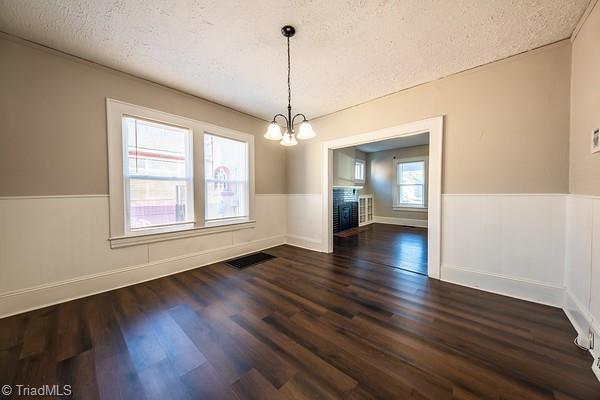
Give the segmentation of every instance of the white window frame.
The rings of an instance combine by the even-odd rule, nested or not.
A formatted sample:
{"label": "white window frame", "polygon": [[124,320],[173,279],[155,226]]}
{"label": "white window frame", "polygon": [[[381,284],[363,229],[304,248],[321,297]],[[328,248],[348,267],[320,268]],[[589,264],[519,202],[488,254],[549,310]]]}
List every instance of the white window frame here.
{"label": "white window frame", "polygon": [[[125,233],[131,235],[143,232],[155,232],[164,228],[176,230],[193,227],[195,223],[194,192],[194,177],[193,173],[194,159],[193,160],[194,147],[193,132],[187,128],[182,127],[153,120],[149,121],[147,119],[129,115],[123,115],[122,120],[127,117],[159,124],[187,130],[189,132],[188,143],[189,152],[186,165],[186,178],[162,177],[155,177],[151,175],[130,175],[128,168],[128,154],[126,150],[128,145],[124,127],[123,125],[122,138],[123,172],[123,185],[125,205],[124,204],[125,218]],[[187,196],[188,204],[192,206],[191,214],[191,218],[186,221],[161,225],[157,225],[141,228],[131,228],[130,207],[130,179],[150,180],[154,179],[167,181],[176,180],[183,180],[187,182],[188,189]]]}
{"label": "white window frame", "polygon": [[[211,219],[205,218],[205,226],[212,226],[224,223],[239,220],[243,220],[249,217],[243,216],[238,217],[227,217],[223,218]],[[226,136],[221,134],[215,133],[211,131],[206,131],[206,133],[213,136],[217,136],[233,140],[247,144],[246,150],[248,160],[250,157],[250,147],[247,141],[242,137],[231,134]],[[203,189],[206,190],[206,186],[207,184],[205,175],[203,175]],[[207,214],[206,213],[206,202],[203,203],[203,215]],[[250,188],[250,182],[248,182],[248,192]],[[203,169],[205,161],[203,157]],[[203,140],[202,146],[204,146],[204,138]],[[250,208],[248,208],[248,213],[250,213]],[[249,169],[248,170],[248,174],[250,174]],[[233,182],[239,182],[238,180]],[[247,205],[250,207],[250,204]]]}
{"label": "white window frame", "polygon": [[[393,180],[391,188],[392,192],[392,209],[395,211],[415,211],[426,212],[428,208],[428,187],[429,183],[428,172],[429,168],[427,155],[421,157],[399,158],[393,158]],[[418,205],[400,204],[396,197],[398,183],[398,168],[399,164],[408,163],[412,163],[415,162],[424,162],[424,179],[425,179],[423,192],[424,200],[424,206]]]}
{"label": "white window frame", "polygon": [[[254,168],[254,135],[179,116],[107,98],[106,98],[109,182],[110,245],[115,248],[175,239],[185,237],[196,236],[255,227],[254,212],[255,183]],[[188,129],[192,134],[193,183],[194,221],[187,224],[130,230],[128,226],[125,197],[124,166],[123,118],[128,116]],[[248,151],[248,205],[249,217],[206,222],[204,216],[204,133],[211,134],[246,142]]]}
{"label": "white window frame", "polygon": [[[365,182],[366,170],[366,164],[365,160],[359,159],[355,159],[354,168],[355,182],[358,183],[363,183]],[[358,164],[362,165],[362,178],[358,178],[356,175],[356,169]]]}

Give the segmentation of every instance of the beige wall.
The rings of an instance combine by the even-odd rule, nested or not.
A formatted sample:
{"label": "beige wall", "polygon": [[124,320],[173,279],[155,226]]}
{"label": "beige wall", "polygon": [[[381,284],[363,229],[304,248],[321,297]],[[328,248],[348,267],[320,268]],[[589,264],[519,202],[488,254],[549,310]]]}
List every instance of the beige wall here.
{"label": "beige wall", "polygon": [[445,115],[444,138],[443,193],[565,193],[568,189],[568,153],[570,70],[570,41],[562,42],[413,88],[314,120],[313,125],[318,135],[316,140],[305,142],[288,151],[288,193],[321,193],[321,141],[362,133],[439,115]]}
{"label": "beige wall", "polygon": [[374,197],[374,211],[376,216],[413,219],[427,220],[427,212],[399,211],[392,209],[393,199],[394,172],[393,161],[394,157],[400,159],[424,156],[428,156],[429,152],[429,145],[423,145],[389,150],[371,153],[367,154],[367,160],[369,176],[368,184],[364,190],[368,193],[372,193]]}
{"label": "beige wall", "polygon": [[285,193],[285,152],[278,143],[263,140],[262,135],[267,123],[261,120],[216,104],[137,78],[70,57],[5,35],[0,35],[0,196],[31,195],[108,194],[107,147],[105,97],[112,98],[250,133],[256,135],[256,193]]}
{"label": "beige wall", "polygon": [[600,5],[597,3],[580,30],[573,44],[572,51],[571,106],[570,145],[570,192],[579,194],[600,195],[600,152],[591,154],[591,134],[594,128],[600,128]]}
{"label": "beige wall", "polygon": [[358,150],[354,147],[335,149],[333,152],[333,186],[353,186],[358,184],[355,181],[355,160],[360,159],[366,161],[366,154]]}
{"label": "beige wall", "polygon": [[[277,143],[263,140],[264,121],[162,86],[85,62],[2,35],[0,39],[0,162],[0,195],[107,194],[106,126],[104,98],[109,97],[256,134],[256,193],[320,193],[321,165],[321,141],[361,133],[437,115],[445,115],[443,193],[497,193],[566,192],[568,188],[568,152],[570,69],[570,43],[566,41],[410,89],[314,120],[318,138],[283,151]],[[580,171],[588,167],[572,162],[573,190],[579,190]],[[583,49],[589,30],[595,26],[588,21],[575,44]],[[573,152],[577,147],[577,137],[572,135]]]}

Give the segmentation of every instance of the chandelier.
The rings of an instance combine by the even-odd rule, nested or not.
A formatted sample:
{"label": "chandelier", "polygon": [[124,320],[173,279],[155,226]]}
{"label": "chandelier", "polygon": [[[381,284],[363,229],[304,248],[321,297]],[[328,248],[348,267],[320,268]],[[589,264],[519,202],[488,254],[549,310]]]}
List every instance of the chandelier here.
{"label": "chandelier", "polygon": [[[283,114],[276,114],[269,125],[264,137],[270,140],[278,140],[282,146],[293,146],[298,143],[297,139],[306,140],[317,136],[303,113],[298,113],[292,117],[290,77],[290,38],[294,36],[296,29],[292,26],[286,25],[281,30],[283,36],[287,38],[287,49],[288,73],[287,77],[288,93],[288,98],[287,117]],[[286,124],[284,133],[282,133],[282,128],[276,121],[278,117],[283,118]],[[296,118],[303,118],[299,126],[297,135],[294,130]]]}

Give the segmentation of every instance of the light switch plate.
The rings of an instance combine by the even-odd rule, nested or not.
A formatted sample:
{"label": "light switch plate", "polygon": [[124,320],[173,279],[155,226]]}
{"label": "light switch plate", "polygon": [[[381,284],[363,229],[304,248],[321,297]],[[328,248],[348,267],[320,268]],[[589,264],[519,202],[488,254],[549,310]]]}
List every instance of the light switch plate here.
{"label": "light switch plate", "polygon": [[593,153],[600,152],[600,128],[596,128],[592,131],[591,142],[591,152]]}

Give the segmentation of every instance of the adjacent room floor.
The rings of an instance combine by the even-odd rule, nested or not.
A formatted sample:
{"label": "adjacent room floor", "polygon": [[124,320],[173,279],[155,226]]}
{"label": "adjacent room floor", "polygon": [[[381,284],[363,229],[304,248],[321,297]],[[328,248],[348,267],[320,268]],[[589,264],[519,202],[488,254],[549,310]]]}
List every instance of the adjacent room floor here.
{"label": "adjacent room floor", "polygon": [[0,381],[4,384],[40,385],[57,383],[73,385],[75,397],[89,399],[225,399],[229,398],[276,399],[390,398],[415,399],[567,399],[598,399],[600,385],[590,369],[591,357],[571,344],[575,332],[561,310],[438,281],[410,272],[369,261],[281,246],[267,251],[278,257],[240,271],[221,263],[0,320]]}
{"label": "adjacent room floor", "polygon": [[375,223],[367,226],[367,230],[348,237],[342,237],[334,236],[334,253],[341,256],[345,256],[370,261],[427,275],[427,229],[395,225]]}

